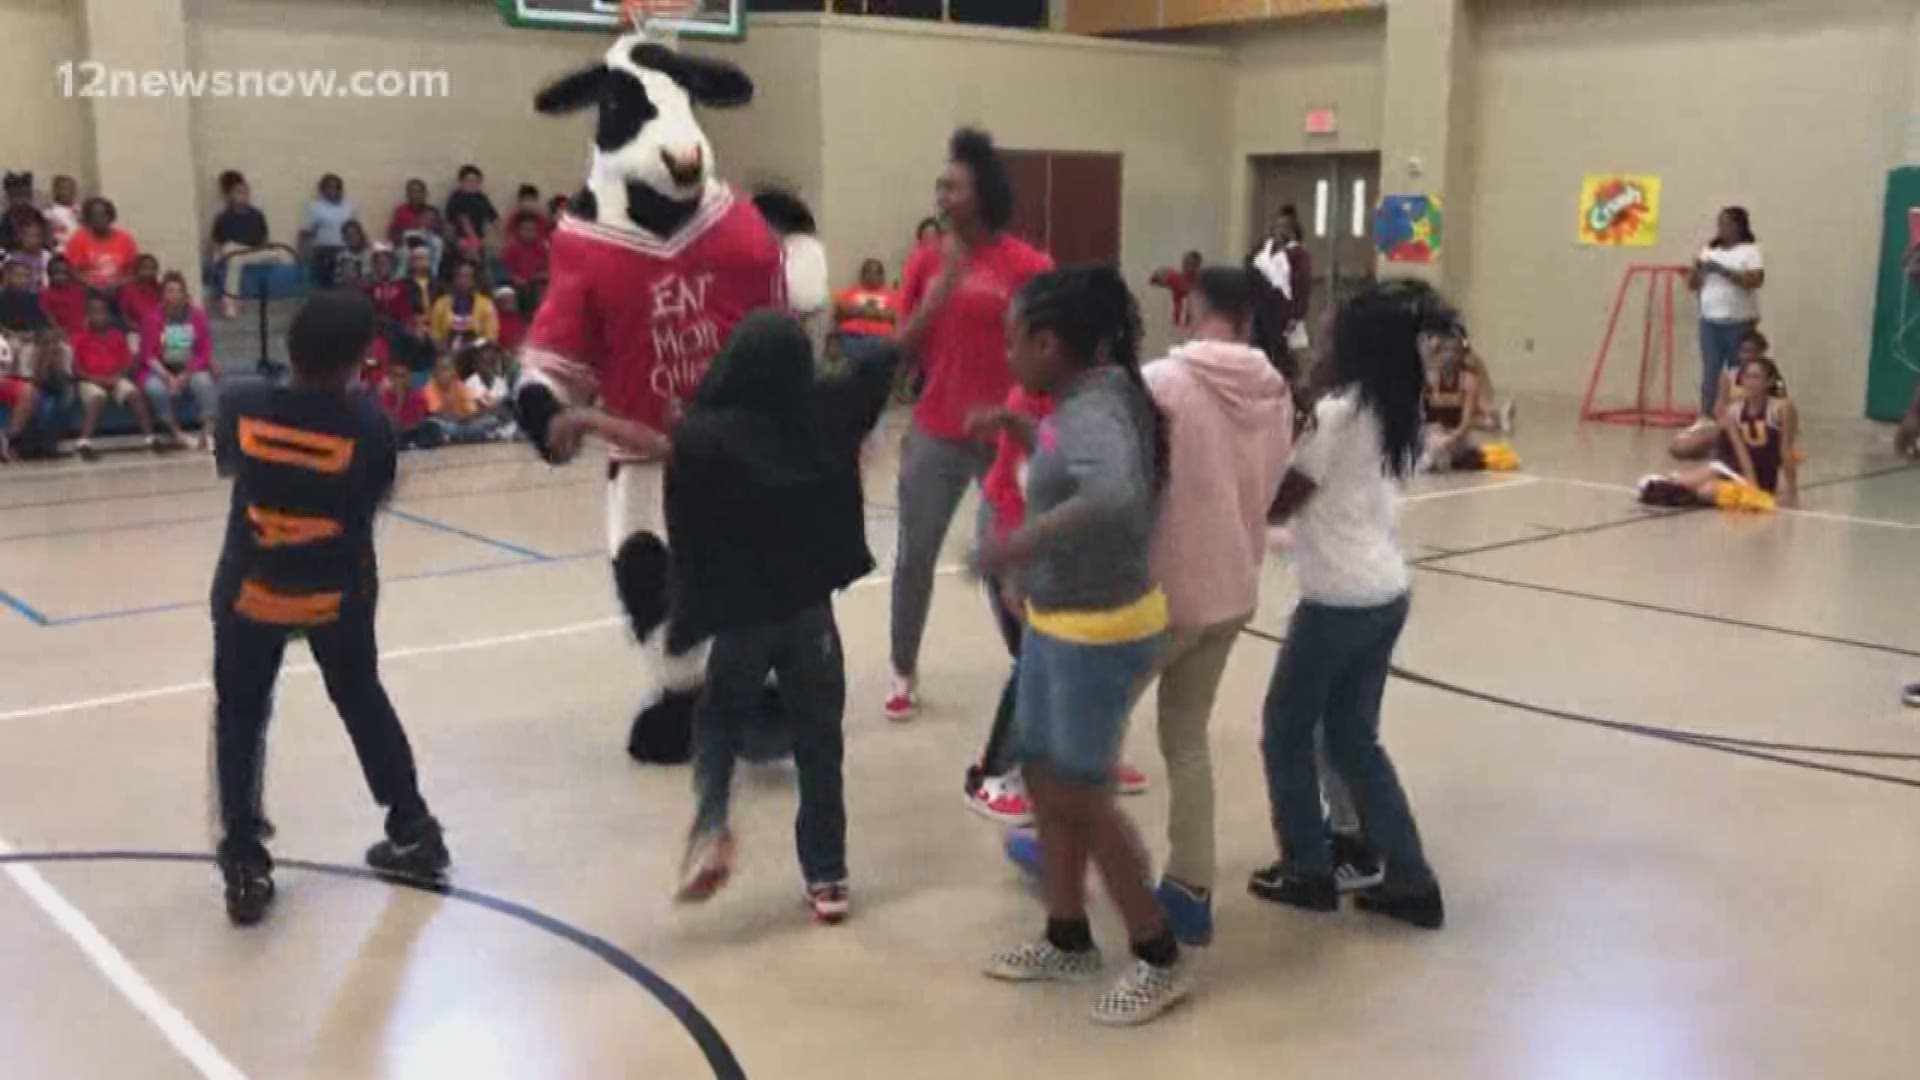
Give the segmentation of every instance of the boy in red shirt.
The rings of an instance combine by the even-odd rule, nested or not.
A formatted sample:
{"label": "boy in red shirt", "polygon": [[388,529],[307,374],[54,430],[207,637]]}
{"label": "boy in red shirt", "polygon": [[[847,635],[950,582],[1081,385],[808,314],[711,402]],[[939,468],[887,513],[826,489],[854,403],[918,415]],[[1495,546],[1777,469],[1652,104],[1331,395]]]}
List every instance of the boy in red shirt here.
{"label": "boy in red shirt", "polygon": [[1177,269],[1165,268],[1155,271],[1150,280],[1151,285],[1168,290],[1172,301],[1172,324],[1178,336],[1184,338],[1192,325],[1192,316],[1189,296],[1195,287],[1203,262],[1201,254],[1196,251],[1189,251],[1183,258],[1181,266]]}
{"label": "boy in red shirt", "polygon": [[153,431],[152,418],[146,398],[133,381],[135,359],[125,332],[116,324],[111,306],[105,297],[93,294],[86,301],[86,326],[71,339],[73,363],[83,410],[82,425],[76,451],[83,460],[96,461],[99,453],[90,442],[105,405],[110,400],[129,409],[143,433],[148,449],[157,451],[161,446]]}
{"label": "boy in red shirt", "polygon": [[55,255],[47,264],[48,284],[41,290],[40,305],[56,328],[70,340],[85,329],[88,290],[76,280],[71,264],[64,256]]}
{"label": "boy in red shirt", "polygon": [[527,311],[536,308],[549,276],[550,247],[542,217],[536,213],[523,210],[514,216],[510,240],[503,247],[501,258],[517,295],[526,299]]}
{"label": "boy in red shirt", "polygon": [[404,365],[391,365],[387,368],[385,385],[380,395],[380,407],[392,425],[399,444],[403,448],[412,448],[418,445],[422,426],[428,418],[429,410],[424,391],[413,386],[410,372]]}
{"label": "boy in red shirt", "polygon": [[136,332],[147,323],[149,316],[159,308],[161,303],[160,265],[158,259],[151,254],[143,253],[135,260],[132,279],[122,286],[118,295],[118,302],[123,325]]}
{"label": "boy in red shirt", "polygon": [[425,227],[422,212],[433,208],[428,201],[428,189],[426,183],[419,179],[409,179],[405,185],[405,201],[392,211],[386,237],[390,243],[397,245],[401,243],[406,233]]}

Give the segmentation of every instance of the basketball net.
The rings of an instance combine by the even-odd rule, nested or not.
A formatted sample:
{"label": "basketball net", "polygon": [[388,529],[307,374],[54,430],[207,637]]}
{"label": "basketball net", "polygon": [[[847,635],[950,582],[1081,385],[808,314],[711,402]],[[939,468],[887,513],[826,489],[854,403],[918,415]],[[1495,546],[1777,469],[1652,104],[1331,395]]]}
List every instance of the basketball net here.
{"label": "basketball net", "polygon": [[651,40],[671,46],[677,43],[677,34],[672,22],[685,19],[699,7],[698,0],[624,0],[622,5],[623,29],[628,32],[639,32]]}

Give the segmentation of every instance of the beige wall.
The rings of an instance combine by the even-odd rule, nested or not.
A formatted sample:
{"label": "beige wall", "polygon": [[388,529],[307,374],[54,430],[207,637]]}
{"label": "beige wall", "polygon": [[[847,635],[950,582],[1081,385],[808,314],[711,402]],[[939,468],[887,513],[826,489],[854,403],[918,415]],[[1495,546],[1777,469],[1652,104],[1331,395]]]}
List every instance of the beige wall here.
{"label": "beige wall", "polygon": [[821,207],[837,281],[848,279],[864,256],[882,257],[895,272],[910,247],[914,226],[932,210],[933,183],[943,163],[946,139],[957,125],[981,124],[1008,148],[1116,152],[1122,155],[1123,268],[1142,294],[1151,344],[1166,340],[1167,305],[1144,288],[1148,274],[1193,247],[1221,256],[1227,216],[1220,200],[1220,171],[1228,143],[1227,95],[1231,76],[1220,52],[1042,34],[830,17],[809,17],[820,24],[824,88],[826,197]]}
{"label": "beige wall", "polygon": [[774,16],[756,16],[747,39],[741,43],[699,43],[690,48],[740,65],[756,83],[756,100],[745,109],[707,111],[701,120],[714,146],[721,176],[745,188],[774,184],[789,187],[804,195],[818,212],[824,197],[824,120],[821,40],[817,29],[805,22]]}
{"label": "beige wall", "polygon": [[[1763,320],[1796,393],[1813,412],[1858,415],[1862,402],[1884,181],[1908,119],[1913,6],[1898,0],[1634,0],[1628,4],[1489,0],[1478,11],[1472,199],[1450,222],[1468,231],[1474,266],[1464,298],[1473,329],[1506,386],[1573,392],[1583,389],[1615,283],[1626,264],[1639,261],[1683,262],[1708,234],[1717,207],[1736,202],[1750,206],[1769,261]],[[1600,250],[1574,245],[1575,201],[1583,172],[1625,170],[1660,175],[1666,192],[1661,244],[1654,250]],[[1693,308],[1681,311],[1682,386],[1693,385]]]}
{"label": "beige wall", "polygon": [[81,98],[63,96],[55,67],[63,61],[81,62],[86,59],[85,36],[78,3],[73,0],[0,0],[0,147],[0,170],[32,169],[37,184],[43,191],[53,175],[63,173],[77,177],[85,189],[91,186],[94,170],[91,122],[85,102]]}

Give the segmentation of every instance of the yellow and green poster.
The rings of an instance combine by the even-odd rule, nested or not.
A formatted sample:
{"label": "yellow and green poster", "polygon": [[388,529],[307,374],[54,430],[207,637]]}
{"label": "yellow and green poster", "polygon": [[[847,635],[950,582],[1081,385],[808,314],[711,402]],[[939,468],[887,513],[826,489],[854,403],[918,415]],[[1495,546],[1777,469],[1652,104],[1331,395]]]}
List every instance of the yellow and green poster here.
{"label": "yellow and green poster", "polygon": [[1661,180],[1653,176],[1613,173],[1586,175],[1581,189],[1577,238],[1580,243],[1594,246],[1649,247],[1657,244],[1660,218]]}

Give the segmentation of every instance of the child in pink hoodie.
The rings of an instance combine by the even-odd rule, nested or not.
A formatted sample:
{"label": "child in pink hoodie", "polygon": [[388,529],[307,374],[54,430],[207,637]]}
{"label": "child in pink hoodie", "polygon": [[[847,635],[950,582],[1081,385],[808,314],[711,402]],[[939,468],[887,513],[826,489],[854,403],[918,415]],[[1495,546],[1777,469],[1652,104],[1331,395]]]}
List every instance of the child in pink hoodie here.
{"label": "child in pink hoodie", "polygon": [[1159,665],[1158,732],[1169,775],[1169,851],[1158,893],[1183,944],[1206,945],[1211,937],[1211,893],[1214,877],[1214,797],[1207,724],[1232,646],[1257,606],[1268,511],[1291,458],[1294,410],[1290,388],[1262,349],[1245,343],[1251,340],[1284,348],[1276,334],[1265,333],[1267,284],[1253,272],[1236,268],[1208,268],[1197,275],[1192,298],[1193,339],[1142,372],[1170,432],[1171,469],[1151,549],[1151,568],[1169,603],[1171,639]]}

